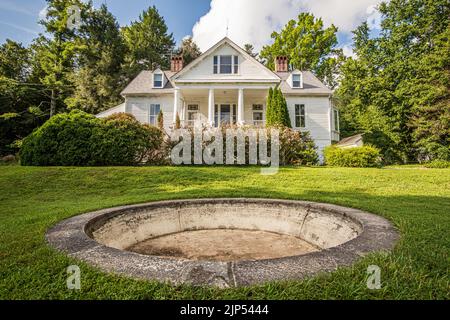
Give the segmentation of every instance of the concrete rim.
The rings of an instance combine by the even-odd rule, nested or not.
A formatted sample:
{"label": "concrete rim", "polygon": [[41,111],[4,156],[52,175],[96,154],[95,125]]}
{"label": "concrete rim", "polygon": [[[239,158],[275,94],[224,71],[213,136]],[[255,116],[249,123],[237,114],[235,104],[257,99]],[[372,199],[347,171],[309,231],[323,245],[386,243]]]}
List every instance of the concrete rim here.
{"label": "concrete rim", "polygon": [[[400,235],[389,221],[379,216],[359,210],[330,204],[291,200],[236,198],[215,198],[213,199],[196,199],[161,201],[109,208],[76,216],[62,221],[48,230],[46,234],[46,241],[56,249],[105,271],[142,280],[153,280],[175,284],[210,285],[223,288],[259,284],[270,281],[297,280],[323,272],[329,272],[343,266],[349,266],[365,255],[379,251],[391,251]],[[276,204],[295,207],[312,208],[334,214],[342,215],[359,223],[363,230],[357,237],[338,246],[302,255],[274,259],[227,262],[213,261],[195,261],[167,257],[149,256],[108,247],[97,242],[89,236],[95,224],[123,213],[164,206],[181,206],[189,204],[218,204],[220,203],[235,203]]]}

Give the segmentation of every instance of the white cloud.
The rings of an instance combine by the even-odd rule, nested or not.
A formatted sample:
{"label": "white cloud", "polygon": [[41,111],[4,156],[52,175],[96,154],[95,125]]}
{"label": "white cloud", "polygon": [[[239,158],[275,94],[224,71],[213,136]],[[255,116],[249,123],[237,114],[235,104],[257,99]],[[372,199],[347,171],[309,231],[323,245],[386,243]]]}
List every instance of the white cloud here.
{"label": "white cloud", "polygon": [[48,10],[48,6],[44,6],[39,12],[39,20],[44,20],[46,18]]}
{"label": "white cloud", "polygon": [[355,52],[354,52],[352,47],[348,44],[342,46],[343,53],[345,56],[355,58],[356,56]]}
{"label": "white cloud", "polygon": [[291,19],[295,19],[301,11],[310,11],[317,17],[322,17],[326,26],[332,23],[338,27],[341,32],[347,33],[351,31],[363,21],[367,19],[374,12],[367,9],[374,8],[382,0],[360,0],[356,1],[340,0],[226,0],[211,0],[211,10],[195,24],[192,31],[194,40],[200,47],[204,51],[210,47],[226,35],[226,26],[229,26],[228,36],[239,45],[250,43],[254,45],[256,50],[260,50],[262,46],[271,42],[270,34],[274,31],[278,31]]}

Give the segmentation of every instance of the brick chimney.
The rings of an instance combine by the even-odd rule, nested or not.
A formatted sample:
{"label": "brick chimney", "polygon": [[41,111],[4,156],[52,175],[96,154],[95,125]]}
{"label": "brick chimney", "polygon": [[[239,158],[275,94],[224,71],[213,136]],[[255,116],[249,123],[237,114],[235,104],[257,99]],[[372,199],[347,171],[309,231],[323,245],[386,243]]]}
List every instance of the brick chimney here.
{"label": "brick chimney", "polygon": [[288,58],[285,56],[277,56],[275,59],[275,72],[288,72]]}
{"label": "brick chimney", "polygon": [[181,56],[173,56],[171,59],[171,71],[176,73],[177,72],[181,71],[183,69],[184,65],[183,57]]}

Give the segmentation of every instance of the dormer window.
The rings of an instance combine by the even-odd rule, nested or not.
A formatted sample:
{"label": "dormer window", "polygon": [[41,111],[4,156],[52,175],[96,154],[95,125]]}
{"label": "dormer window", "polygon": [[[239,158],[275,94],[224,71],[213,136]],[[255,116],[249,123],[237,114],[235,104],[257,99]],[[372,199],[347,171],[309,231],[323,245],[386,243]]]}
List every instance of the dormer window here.
{"label": "dormer window", "polygon": [[214,56],[213,61],[213,73],[216,74],[238,74],[239,70],[239,60],[238,56],[226,55],[222,55],[218,56]]}
{"label": "dormer window", "polygon": [[153,87],[156,88],[162,88],[163,84],[163,77],[162,73],[155,73],[153,76]]}
{"label": "dormer window", "polygon": [[301,88],[301,74],[293,74],[292,77],[292,87],[295,88]]}

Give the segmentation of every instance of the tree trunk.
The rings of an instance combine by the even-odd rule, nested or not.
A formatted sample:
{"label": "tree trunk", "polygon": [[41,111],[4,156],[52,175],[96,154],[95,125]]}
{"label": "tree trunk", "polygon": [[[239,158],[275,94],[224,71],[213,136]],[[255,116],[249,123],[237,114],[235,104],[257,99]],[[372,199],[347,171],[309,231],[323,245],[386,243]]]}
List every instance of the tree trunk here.
{"label": "tree trunk", "polygon": [[52,89],[51,92],[50,110],[50,118],[54,115],[55,115],[56,108],[55,93],[55,89]]}

